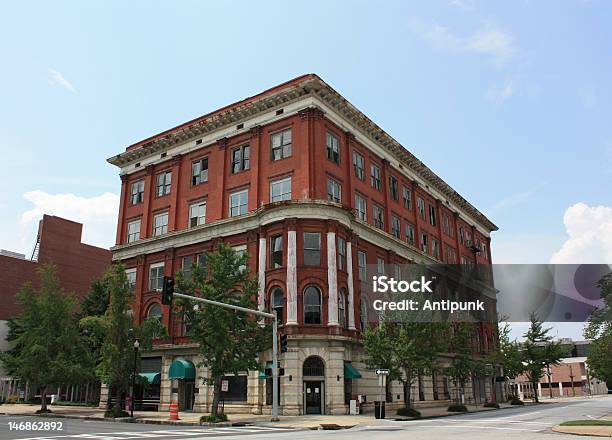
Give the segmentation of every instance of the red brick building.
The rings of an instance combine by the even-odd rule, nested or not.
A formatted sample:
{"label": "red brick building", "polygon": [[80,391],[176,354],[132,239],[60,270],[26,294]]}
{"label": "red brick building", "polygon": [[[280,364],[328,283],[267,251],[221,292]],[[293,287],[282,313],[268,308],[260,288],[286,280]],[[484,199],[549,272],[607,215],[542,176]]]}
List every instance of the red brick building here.
{"label": "red brick building", "polygon": [[[44,215],[40,221],[33,255],[28,259],[23,255],[5,251],[0,251],[0,283],[3,287],[0,291],[0,300],[3,305],[0,309],[0,351],[8,348],[5,340],[7,328],[6,321],[19,313],[19,306],[16,299],[16,295],[25,282],[30,282],[37,288],[40,281],[36,271],[42,264],[51,263],[56,266],[57,274],[62,286],[66,291],[75,293],[77,297],[82,298],[88,293],[92,281],[101,277],[111,263],[111,254],[109,250],[81,243],[82,224],[54,216]],[[0,401],[12,392],[9,385],[13,381],[0,370]]]}
{"label": "red brick building", "polygon": [[[125,263],[136,292],[135,315],[139,321],[150,315],[160,316],[171,337],[145,356],[143,370],[158,377],[157,397],[164,408],[177,390],[182,407],[206,410],[212,401],[209,388],[192,379],[198,376],[196,350],[166,306],[161,306],[158,290],[161,277],[184,269],[221,240],[248,254],[250,269],[259,276],[259,308],[276,308],[283,320],[281,332],[288,335],[288,352],[282,355],[281,406],[283,413],[346,413],[348,396],[361,395],[374,401],[377,388],[373,374],[364,368],[361,341],[367,310],[359,295],[367,264],[388,272],[395,264],[444,262],[470,264],[490,264],[490,234],[497,227],[420,161],[317,76],[310,73],[127,147],[124,152],[108,160],[121,169],[121,204],[113,259]],[[230,377],[226,408],[257,412],[269,410],[271,384],[256,372],[246,372],[240,377]],[[448,399],[448,384],[444,377],[431,377],[420,380],[421,397],[427,401]],[[174,361],[190,363],[190,377],[167,377]],[[475,398],[483,400],[488,389],[484,381],[475,390]],[[491,330],[482,326],[480,341],[491,341]],[[271,361],[271,353],[263,353],[262,361]],[[394,401],[401,392],[392,391]]]}

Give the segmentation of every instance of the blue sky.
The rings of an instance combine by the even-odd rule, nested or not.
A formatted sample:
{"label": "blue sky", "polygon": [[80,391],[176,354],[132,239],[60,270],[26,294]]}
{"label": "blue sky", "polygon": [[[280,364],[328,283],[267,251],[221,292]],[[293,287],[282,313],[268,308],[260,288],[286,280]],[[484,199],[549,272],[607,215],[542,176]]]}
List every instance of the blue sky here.
{"label": "blue sky", "polygon": [[514,2],[440,1],[423,2],[310,1],[306,3],[229,1],[131,2],[4,2],[0,41],[3,67],[0,71],[0,146],[4,159],[4,190],[0,195],[0,247],[28,253],[33,244],[36,221],[44,211],[85,221],[85,240],[95,244],[112,245],[119,183],[118,170],[104,161],[133,142],[304,73],[317,73],[453,186],[501,228],[493,237],[493,255],[496,262],[612,262],[612,121],[610,79],[612,75],[612,3],[603,1],[518,1]]}

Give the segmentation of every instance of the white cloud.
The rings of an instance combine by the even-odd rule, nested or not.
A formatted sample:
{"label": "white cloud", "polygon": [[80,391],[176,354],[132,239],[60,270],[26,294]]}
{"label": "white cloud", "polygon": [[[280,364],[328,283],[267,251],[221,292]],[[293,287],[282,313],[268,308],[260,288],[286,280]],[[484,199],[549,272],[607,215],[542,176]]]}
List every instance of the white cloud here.
{"label": "white cloud", "polygon": [[503,84],[499,85],[496,84],[491,86],[488,90],[485,96],[487,100],[496,104],[500,104],[513,96],[517,93],[517,88],[515,82],[509,79],[506,79]]}
{"label": "white cloud", "polygon": [[543,182],[525,190],[514,193],[507,197],[500,200],[491,207],[489,211],[495,211],[509,207],[513,207],[522,203],[528,199],[539,190],[547,184],[546,182]]}
{"label": "white cloud", "polygon": [[49,73],[51,77],[50,81],[52,85],[53,84],[56,84],[76,94],[76,90],[72,84],[58,71],[53,69],[49,69]]}
{"label": "white cloud", "polygon": [[513,41],[513,37],[509,34],[499,29],[489,28],[478,32],[468,39],[465,45],[466,50],[467,50],[491,56],[498,65],[502,65],[511,59],[515,55],[516,51]]}
{"label": "white cloud", "polygon": [[612,207],[600,206],[591,207],[584,203],[578,203],[567,208],[563,220],[569,237],[558,251],[551,257],[551,263],[560,264],[591,264],[612,263]]}
{"label": "white cloud", "polygon": [[119,202],[119,196],[109,192],[104,193],[99,196],[89,197],[78,196],[72,193],[58,194],[49,194],[43,191],[38,190],[25,193],[22,197],[33,204],[33,208],[23,213],[21,219],[22,225],[36,224],[43,214],[56,215],[71,220],[83,223],[83,241],[89,244],[107,248],[113,245],[115,241]]}
{"label": "white cloud", "polygon": [[415,21],[410,24],[413,32],[438,50],[443,50],[457,52],[477,53],[490,57],[498,67],[510,61],[515,56],[518,51],[515,46],[513,36],[507,32],[489,25],[485,28],[475,32],[470,36],[460,36],[455,34],[448,27],[442,26],[436,23],[427,23]]}

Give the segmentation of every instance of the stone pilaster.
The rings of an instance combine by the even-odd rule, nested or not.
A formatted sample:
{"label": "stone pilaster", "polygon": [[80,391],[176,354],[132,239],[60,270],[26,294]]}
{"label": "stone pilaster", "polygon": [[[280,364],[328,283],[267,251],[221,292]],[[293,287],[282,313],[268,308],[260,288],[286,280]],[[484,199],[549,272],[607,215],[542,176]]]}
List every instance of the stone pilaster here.
{"label": "stone pilaster", "polygon": [[267,254],[266,249],[266,237],[261,237],[261,235],[259,239],[258,260],[258,283],[259,287],[258,300],[258,308],[260,311],[265,309],[265,305],[266,273],[266,258]]}
{"label": "stone pilaster", "polygon": [[347,271],[348,293],[348,327],[351,331],[356,329],[355,324],[354,296],[353,268],[352,257],[353,257],[352,246],[352,241],[347,241],[346,245],[347,263]]}
{"label": "stone pilaster", "polygon": [[338,317],[338,300],[337,277],[337,266],[336,243],[336,232],[327,232],[327,259],[328,281],[328,326],[339,326]]}
{"label": "stone pilaster", "polygon": [[287,274],[286,278],[287,290],[287,316],[286,325],[298,325],[297,312],[298,312],[297,299],[297,234],[294,226],[294,228],[287,231]]}

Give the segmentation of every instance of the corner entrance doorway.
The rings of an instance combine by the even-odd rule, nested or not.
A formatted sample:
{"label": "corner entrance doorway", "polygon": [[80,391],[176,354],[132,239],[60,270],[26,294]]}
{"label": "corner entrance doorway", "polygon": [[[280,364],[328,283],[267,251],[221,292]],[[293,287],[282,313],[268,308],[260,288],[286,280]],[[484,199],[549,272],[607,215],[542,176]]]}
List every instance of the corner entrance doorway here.
{"label": "corner entrance doorway", "polygon": [[322,414],[322,399],[321,397],[322,393],[322,389],[323,381],[304,381],[305,407],[305,414]]}
{"label": "corner entrance doorway", "polygon": [[317,356],[310,356],[304,361],[303,368],[303,400],[304,414],[324,414],[324,400],[325,372],[323,360]]}

